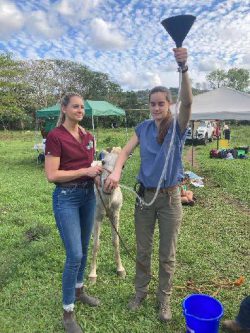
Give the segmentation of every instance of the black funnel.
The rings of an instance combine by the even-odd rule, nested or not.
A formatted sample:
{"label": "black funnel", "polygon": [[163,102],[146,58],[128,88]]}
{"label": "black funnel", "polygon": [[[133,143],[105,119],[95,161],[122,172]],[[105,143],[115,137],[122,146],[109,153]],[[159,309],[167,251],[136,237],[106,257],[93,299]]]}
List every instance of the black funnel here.
{"label": "black funnel", "polygon": [[182,47],[182,43],[187,35],[194,22],[196,18],[195,16],[191,15],[177,15],[179,16],[174,16],[166,19],[161,22],[161,23],[172,38],[176,44],[176,47]]}

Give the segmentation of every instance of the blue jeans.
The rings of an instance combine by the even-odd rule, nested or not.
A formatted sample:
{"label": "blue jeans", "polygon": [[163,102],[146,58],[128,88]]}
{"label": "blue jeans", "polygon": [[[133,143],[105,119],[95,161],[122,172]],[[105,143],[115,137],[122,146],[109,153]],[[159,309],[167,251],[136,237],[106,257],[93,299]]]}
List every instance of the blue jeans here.
{"label": "blue jeans", "polygon": [[63,296],[63,304],[66,305],[73,304],[75,300],[75,287],[76,283],[82,283],[84,278],[84,273],[86,265],[88,248],[92,230],[94,219],[96,200],[93,186],[89,188],[65,188],[56,186],[53,195],[53,207],[56,223],[66,251],[66,259],[64,269],[62,282]]}

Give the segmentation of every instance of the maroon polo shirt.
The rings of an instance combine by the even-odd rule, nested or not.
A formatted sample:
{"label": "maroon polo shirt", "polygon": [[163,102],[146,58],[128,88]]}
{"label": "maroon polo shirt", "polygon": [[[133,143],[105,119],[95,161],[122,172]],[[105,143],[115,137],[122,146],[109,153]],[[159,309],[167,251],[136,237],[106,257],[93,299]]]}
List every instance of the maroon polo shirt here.
{"label": "maroon polo shirt", "polygon": [[[67,129],[62,125],[55,128],[51,131],[49,133],[46,140],[45,151],[45,155],[51,155],[56,157],[60,157],[60,163],[59,170],[77,170],[81,168],[86,168],[90,167],[94,159],[94,138],[91,133],[87,132],[84,134],[79,128],[79,134],[81,138],[82,143],[79,143]],[[90,177],[84,177],[77,179],[77,181],[91,179]]]}

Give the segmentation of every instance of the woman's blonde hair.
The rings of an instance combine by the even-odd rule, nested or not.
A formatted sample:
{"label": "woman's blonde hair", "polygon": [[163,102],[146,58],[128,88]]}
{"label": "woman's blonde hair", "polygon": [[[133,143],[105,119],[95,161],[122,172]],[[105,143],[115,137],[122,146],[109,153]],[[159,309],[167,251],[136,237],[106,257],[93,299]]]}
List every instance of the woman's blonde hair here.
{"label": "woman's blonde hair", "polygon": [[58,127],[64,123],[65,119],[65,114],[62,110],[62,108],[67,106],[69,103],[71,98],[76,96],[81,98],[83,97],[79,94],[74,92],[69,92],[65,94],[64,94],[62,98],[61,97],[60,106],[61,104],[60,110],[60,114],[58,119],[57,124],[56,126]]}
{"label": "woman's blonde hair", "polygon": [[[161,121],[158,132],[157,140],[159,144],[162,144],[167,133],[172,123],[173,119],[172,112],[171,114],[170,108],[165,118]],[[160,92],[165,94],[166,98],[166,99],[169,103],[169,106],[172,102],[172,98],[171,93],[166,87],[162,86],[157,86],[150,90],[149,97],[149,103],[152,94]]]}

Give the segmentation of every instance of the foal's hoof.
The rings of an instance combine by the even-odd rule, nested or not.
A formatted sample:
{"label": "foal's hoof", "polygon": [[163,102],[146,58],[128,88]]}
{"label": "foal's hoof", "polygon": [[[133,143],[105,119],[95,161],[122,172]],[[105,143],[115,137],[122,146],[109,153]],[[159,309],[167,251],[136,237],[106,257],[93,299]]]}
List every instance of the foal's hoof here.
{"label": "foal's hoof", "polygon": [[126,271],[124,270],[120,270],[122,271],[117,271],[117,276],[120,278],[124,278],[126,275]]}
{"label": "foal's hoof", "polygon": [[97,277],[95,276],[89,276],[89,280],[91,284],[95,284],[97,279]]}

